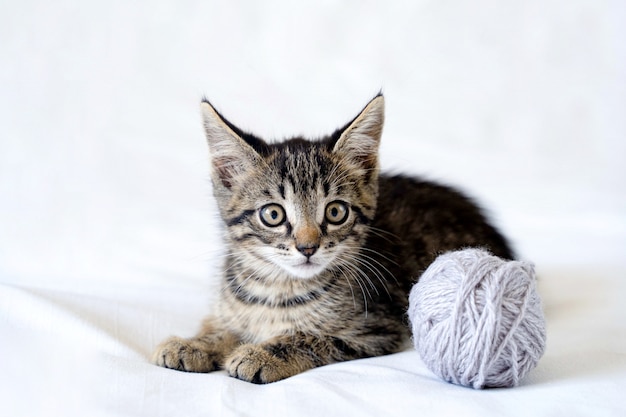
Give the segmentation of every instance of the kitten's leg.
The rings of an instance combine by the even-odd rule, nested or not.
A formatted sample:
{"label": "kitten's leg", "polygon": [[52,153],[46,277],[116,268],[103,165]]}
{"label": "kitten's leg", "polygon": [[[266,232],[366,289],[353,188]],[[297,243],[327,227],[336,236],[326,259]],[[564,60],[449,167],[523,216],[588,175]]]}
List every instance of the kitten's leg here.
{"label": "kitten's leg", "polygon": [[329,336],[325,337],[300,334],[291,336],[281,336],[261,344],[244,344],[235,349],[226,359],[224,367],[230,375],[239,379],[259,384],[274,382],[316,367],[336,362],[388,353],[379,349],[372,350],[365,344],[351,344],[337,337]]}
{"label": "kitten's leg", "polygon": [[210,372],[223,367],[225,357],[233,351],[240,343],[237,337],[233,334],[220,328],[212,319],[207,319],[203,324],[202,330],[194,337],[187,339],[174,336],[161,343],[155,350],[151,360],[157,365],[168,368],[191,372]]}

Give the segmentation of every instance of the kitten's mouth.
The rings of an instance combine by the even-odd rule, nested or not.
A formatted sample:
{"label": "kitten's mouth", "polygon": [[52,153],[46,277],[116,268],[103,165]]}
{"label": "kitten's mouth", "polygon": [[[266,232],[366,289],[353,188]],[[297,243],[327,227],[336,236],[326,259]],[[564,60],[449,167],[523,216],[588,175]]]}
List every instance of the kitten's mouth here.
{"label": "kitten's mouth", "polygon": [[325,265],[307,259],[307,260],[295,265],[283,265],[283,268],[292,275],[293,275],[299,278],[310,278],[320,273],[325,269]]}

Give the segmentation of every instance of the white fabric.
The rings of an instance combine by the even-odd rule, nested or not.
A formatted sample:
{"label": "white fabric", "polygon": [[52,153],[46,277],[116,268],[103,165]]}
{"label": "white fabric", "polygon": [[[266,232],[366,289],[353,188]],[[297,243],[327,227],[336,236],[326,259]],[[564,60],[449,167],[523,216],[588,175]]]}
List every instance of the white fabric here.
{"label": "white fabric", "polygon": [[[623,390],[626,385],[626,183],[626,87],[625,8],[620,2],[536,0],[524,1],[305,2],[121,1],[26,1],[0,2],[0,408],[5,416],[240,416],[565,415],[624,416],[626,412]],[[191,374],[156,368],[146,360],[156,344],[170,334],[192,336],[215,295],[215,283],[221,260],[219,224],[211,197],[206,152],[198,106],[203,93],[233,122],[271,139],[296,134],[321,135],[348,121],[382,86],[387,100],[387,120],[380,154],[385,169],[420,174],[456,184],[479,198],[514,241],[522,258],[536,262],[548,328],[547,352],[518,389],[477,391],[447,384],[430,374],[414,351],[323,367],[268,386],[251,385],[222,374]]]}

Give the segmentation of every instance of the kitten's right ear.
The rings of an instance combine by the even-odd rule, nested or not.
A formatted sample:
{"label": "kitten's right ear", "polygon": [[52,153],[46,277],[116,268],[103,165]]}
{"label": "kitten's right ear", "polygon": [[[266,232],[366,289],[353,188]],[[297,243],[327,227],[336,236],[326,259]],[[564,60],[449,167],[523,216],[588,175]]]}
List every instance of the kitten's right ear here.
{"label": "kitten's right ear", "polygon": [[245,172],[250,170],[257,166],[262,162],[259,154],[236,133],[231,126],[214,108],[207,100],[203,100],[201,107],[204,128],[209,147],[211,164],[211,174],[214,182],[218,182],[229,190],[235,181]]}
{"label": "kitten's right ear", "polygon": [[334,146],[333,151],[340,154],[348,161],[352,161],[358,168],[363,168],[367,171],[376,171],[378,168],[378,150],[384,122],[384,99],[381,93],[371,100],[356,118],[346,126],[343,129],[340,136]]}

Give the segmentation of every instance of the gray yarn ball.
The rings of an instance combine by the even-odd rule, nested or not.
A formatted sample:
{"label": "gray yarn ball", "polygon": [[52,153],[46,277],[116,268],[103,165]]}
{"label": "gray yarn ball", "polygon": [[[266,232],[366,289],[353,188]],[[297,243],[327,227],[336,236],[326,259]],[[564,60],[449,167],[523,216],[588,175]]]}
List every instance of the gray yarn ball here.
{"label": "gray yarn ball", "polygon": [[478,389],[490,387],[514,387],[537,363],[544,351],[546,337],[545,320],[536,286],[534,267],[531,263],[504,260],[480,249],[465,249],[440,255],[426,270],[411,290],[408,315],[412,325],[413,341],[416,349],[429,369],[446,381]]}

